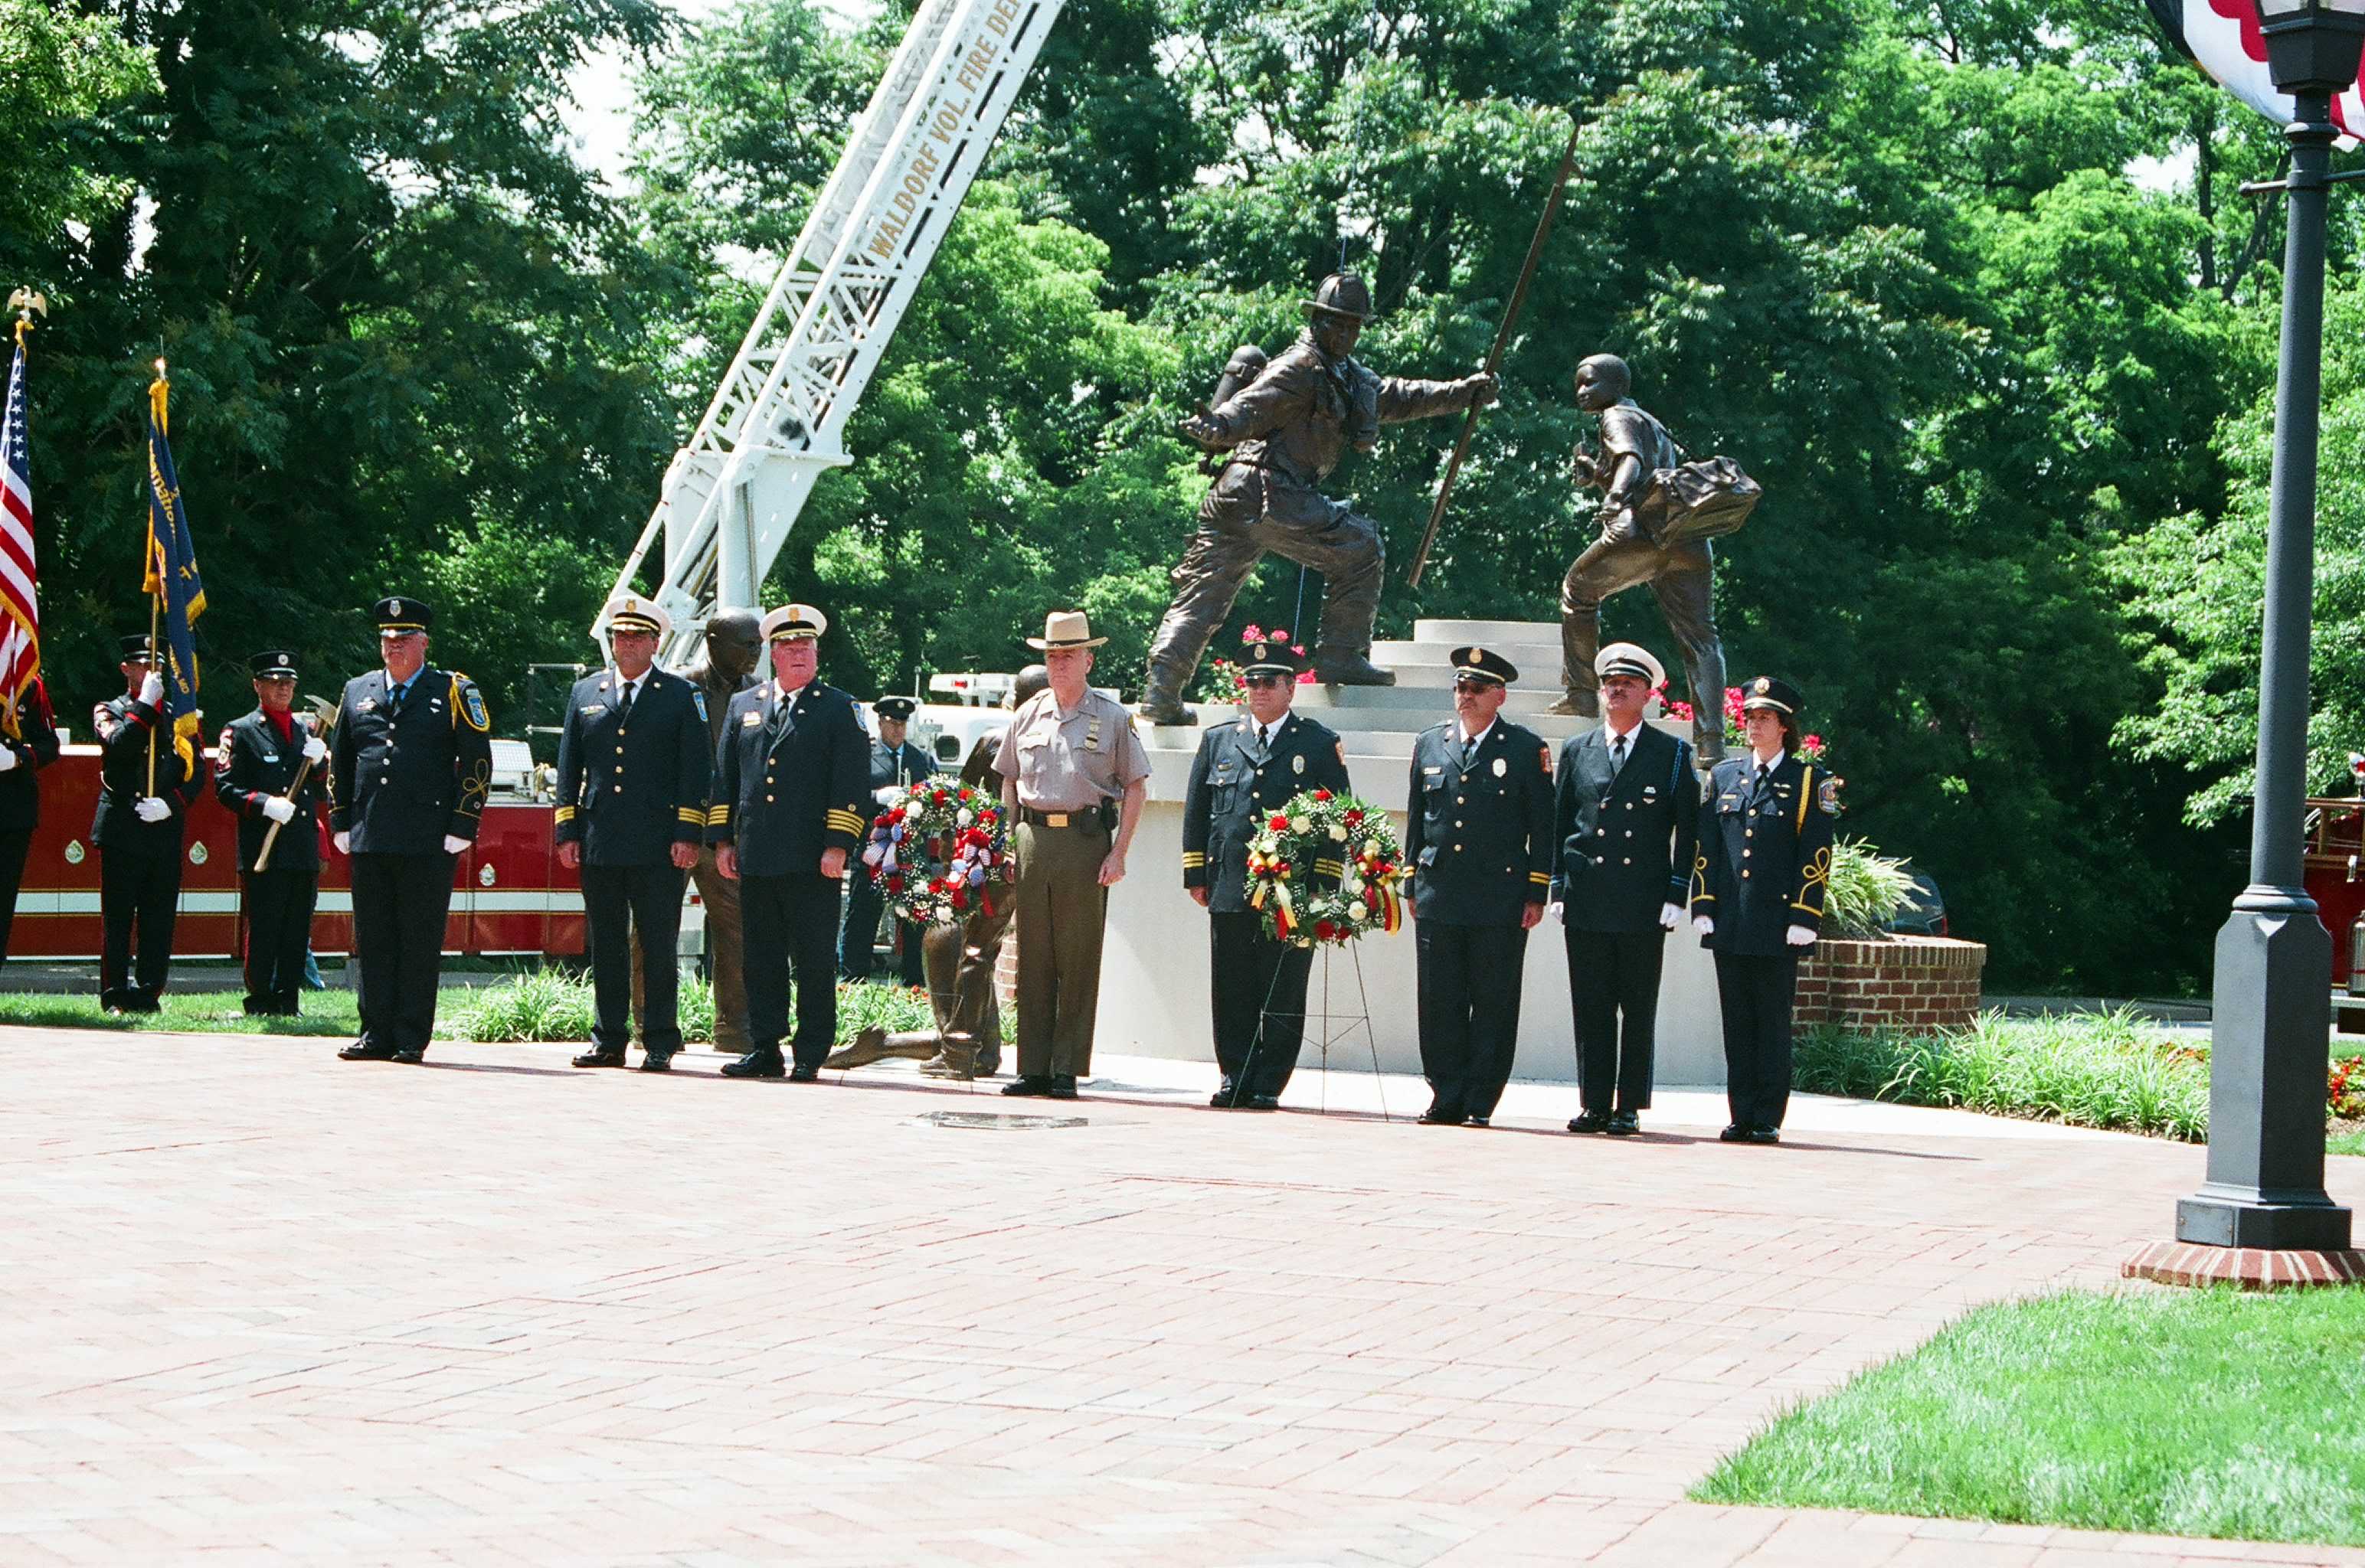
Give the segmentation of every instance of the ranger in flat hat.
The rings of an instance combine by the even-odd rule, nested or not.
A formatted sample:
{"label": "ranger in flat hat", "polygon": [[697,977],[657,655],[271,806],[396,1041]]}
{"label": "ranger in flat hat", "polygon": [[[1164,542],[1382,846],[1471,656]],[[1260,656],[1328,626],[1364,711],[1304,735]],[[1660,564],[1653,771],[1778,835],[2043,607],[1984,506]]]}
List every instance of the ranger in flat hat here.
{"label": "ranger in flat hat", "polygon": [[1496,400],[1496,378],[1484,372],[1450,382],[1382,377],[1350,357],[1372,309],[1369,289],[1357,274],[1343,273],[1328,277],[1305,306],[1309,324],[1297,342],[1266,364],[1250,384],[1211,411],[1182,420],[1181,434],[1210,453],[1226,454],[1221,472],[1199,507],[1197,532],[1172,574],[1176,593],[1152,644],[1141,715],[1154,725],[1194,722],[1181,699],[1211,636],[1228,613],[1245,579],[1268,550],[1322,574],[1327,594],[1313,660],[1316,678],[1329,683],[1385,685],[1394,678],[1368,658],[1384,566],[1382,537],[1375,523],[1319,492],[1348,446],[1372,452],[1383,424],[1438,416]]}
{"label": "ranger in flat hat", "polygon": [[[869,792],[864,801],[863,837],[867,840],[871,821],[893,792],[936,773],[935,759],[908,739],[908,724],[918,704],[913,698],[890,695],[872,704],[878,734],[869,744]],[[869,979],[874,963],[874,942],[884,899],[870,877],[858,869],[849,879],[845,923],[839,944],[839,970],[846,979]],[[924,926],[901,923],[899,974],[905,984],[924,985]]]}
{"label": "ranger in flat hat", "polygon": [[1721,1135],[1725,1141],[1775,1144],[1787,1107],[1792,1071],[1792,1018],[1798,960],[1820,935],[1838,807],[1838,781],[1794,749],[1802,699],[1797,688],[1779,678],[1761,675],[1743,687],[1748,756],[1721,763],[1713,770],[1700,814],[1689,904],[1696,926],[1716,962],[1732,1122]]}
{"label": "ranger in flat hat", "polygon": [[[761,623],[770,652],[772,678],[732,700],[715,764],[715,785],[706,834],[723,875],[739,882],[745,947],[743,972],[753,1045],[747,1053],[722,1069],[725,1076],[815,1081],[836,1039],[835,956],[843,878],[860,837],[868,775],[868,739],[851,697],[817,678],[819,640],[828,619],[812,605],[792,603],[771,611]],[[789,983],[793,969],[797,1013],[790,1068],[780,1047],[789,1035]]]}
{"label": "ranger in flat hat", "polygon": [[1570,1132],[1629,1135],[1639,1131],[1639,1112],[1651,1104],[1656,1011],[1665,937],[1682,917],[1695,851],[1698,795],[1692,745],[1645,722],[1666,676],[1655,656],[1634,644],[1620,643],[1601,649],[1596,659],[1605,721],[1564,742],[1556,773],[1552,909],[1562,917],[1578,1050],[1582,1113],[1568,1124]]}
{"label": "ranger in flat hat", "polygon": [[1211,1103],[1220,1108],[1275,1109],[1298,1058],[1313,949],[1267,935],[1262,916],[1247,902],[1247,856],[1266,818],[1303,792],[1319,790],[1343,794],[1351,789],[1341,741],[1331,730],[1291,711],[1300,674],[1307,666],[1284,633],[1248,647],[1243,668],[1248,712],[1203,734],[1184,800],[1182,878],[1192,897],[1210,913],[1210,986],[1215,1050],[1223,1080]]}
{"label": "ranger in flat hat", "polygon": [[445,927],[458,861],[476,839],[490,785],[490,718],[481,692],[466,676],[426,663],[432,610],[416,599],[392,595],[375,603],[382,666],[348,681],[331,738],[331,823],[337,852],[352,856],[353,955],[361,966],[361,1037],[340,1052],[342,1059],[421,1062],[432,1036]]}
{"label": "ranger in flat hat", "polygon": [[1027,641],[1045,655],[1049,688],[1016,709],[995,758],[1004,801],[1013,812],[1016,883],[1013,895],[1018,945],[1017,1014],[1018,1079],[1003,1093],[1073,1099],[1079,1076],[1089,1075],[1108,891],[1126,874],[1126,857],[1146,798],[1149,760],[1126,709],[1090,689],[1093,650],[1104,644],[1082,611],[1056,611],[1048,616],[1044,636]]}
{"label": "ranger in flat hat", "polygon": [[672,627],[667,611],[638,595],[620,595],[603,610],[613,665],[573,687],[558,747],[555,835],[561,865],[580,870],[596,1003],[591,1050],[573,1058],[578,1068],[623,1067],[630,1036],[636,931],[645,1071],[665,1071],[680,1047],[676,951],[686,877],[704,839],[712,756],[702,695],[683,678],[655,666],[656,652]]}
{"label": "ranger in flat hat", "polygon": [[1539,735],[1499,716],[1517,670],[1497,654],[1472,645],[1453,652],[1455,718],[1418,736],[1411,763],[1406,852],[1415,868],[1418,1029],[1422,1063],[1435,1099],[1421,1119],[1434,1125],[1487,1125],[1514,1064],[1527,935],[1544,913],[1552,861],[1552,786],[1550,753]]}
{"label": "ranger in flat hat", "polygon": [[[215,773],[215,798],[238,820],[239,861],[246,933],[244,1010],[251,1014],[297,1016],[319,875],[319,810],[327,798],[329,748],[311,718],[293,711],[298,672],[293,651],[279,649],[258,654],[250,660],[256,710],[225,725],[219,736]],[[265,868],[254,869],[267,840],[272,852]]]}
{"label": "ranger in flat hat", "polygon": [[[96,706],[92,722],[101,747],[101,786],[90,835],[99,850],[103,932],[100,985],[102,1007],[111,1014],[156,1013],[168,978],[182,873],[187,811],[203,796],[206,784],[205,756],[177,734],[165,709],[161,661],[148,634],[121,638],[125,695]],[[154,794],[150,792],[151,745]]]}

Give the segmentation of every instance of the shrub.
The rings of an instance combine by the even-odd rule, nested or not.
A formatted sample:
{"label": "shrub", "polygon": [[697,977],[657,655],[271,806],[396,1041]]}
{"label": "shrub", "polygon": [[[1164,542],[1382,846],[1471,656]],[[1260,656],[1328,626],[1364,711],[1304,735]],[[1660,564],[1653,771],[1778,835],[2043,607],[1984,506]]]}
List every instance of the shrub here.
{"label": "shrub", "polygon": [[1866,839],[1836,839],[1826,890],[1822,931],[1828,936],[1856,939],[1876,939],[1904,905],[1913,884],[1902,860],[1879,855]]}
{"label": "shrub", "polygon": [[[554,969],[531,972],[507,982],[479,989],[456,1009],[448,1024],[454,1037],[485,1043],[588,1041],[594,1016],[593,989],[588,979],[572,977]],[[925,991],[912,988],[857,982],[838,984],[838,1034],[841,1041],[874,1024],[891,1032],[931,1027],[932,1015]],[[680,984],[678,1016],[686,1044],[707,1044],[713,1039],[714,1006],[712,986],[703,979],[688,975]]]}

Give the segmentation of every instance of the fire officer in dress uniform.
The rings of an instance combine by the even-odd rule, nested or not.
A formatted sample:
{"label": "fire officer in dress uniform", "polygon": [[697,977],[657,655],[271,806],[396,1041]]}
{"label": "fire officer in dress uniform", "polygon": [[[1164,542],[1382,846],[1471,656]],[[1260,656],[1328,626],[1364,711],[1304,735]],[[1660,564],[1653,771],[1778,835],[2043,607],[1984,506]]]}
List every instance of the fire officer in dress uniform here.
{"label": "fire officer in dress uniform", "polygon": [[[869,745],[869,789],[862,831],[867,839],[870,822],[890,793],[936,772],[933,757],[908,740],[908,724],[918,704],[912,697],[890,696],[872,703],[879,734]],[[869,876],[858,870],[849,880],[845,925],[839,944],[839,971],[848,979],[868,979],[873,966],[873,940],[884,899]],[[923,951],[925,927],[911,923],[900,923],[901,947],[900,974],[905,984],[918,986],[925,983]]]}
{"label": "fire officer in dress uniform", "polygon": [[1636,644],[1619,642],[1600,650],[1595,661],[1604,722],[1565,741],[1556,776],[1552,911],[1563,919],[1577,1043],[1582,1113],[1568,1124],[1570,1132],[1628,1136],[1639,1131],[1639,1111],[1651,1105],[1655,1018],[1665,937],[1681,918],[1695,855],[1698,794],[1692,744],[1650,726],[1643,714],[1666,678],[1658,659]]}
{"label": "fire officer in dress uniform", "polygon": [[622,1068],[631,1032],[635,929],[638,933],[645,1072],[665,1072],[682,1044],[678,1014],[678,961],[676,952],[686,878],[705,834],[711,759],[702,695],[682,677],[654,667],[656,650],[672,629],[668,613],[644,598],[627,594],[609,599],[604,613],[615,666],[574,685],[559,744],[554,833],[562,866],[580,869],[597,1009],[590,1051],[572,1058],[577,1068]]}
{"label": "fire officer in dress uniform", "polygon": [[[869,742],[850,696],[817,679],[817,640],[827,628],[826,616],[810,605],[791,603],[767,614],[760,628],[769,645],[774,678],[732,699],[718,752],[707,833],[722,873],[740,883],[745,987],[753,1049],[723,1068],[725,1076],[813,1081],[835,1041],[835,954],[843,877],[862,829],[869,767]],[[779,1048],[788,1030],[788,979],[793,966],[797,1010],[791,1071]]]}
{"label": "fire officer in dress uniform", "polygon": [[384,667],[353,678],[345,687],[331,745],[331,820],[335,848],[352,857],[353,946],[361,969],[361,1036],[338,1053],[342,1059],[421,1062],[432,1036],[444,933],[458,857],[475,842],[490,783],[490,721],[481,692],[464,674],[431,667],[426,661],[432,610],[417,599],[394,595],[375,603]]}
{"label": "fire officer in dress uniform", "polygon": [[1792,1007],[1799,958],[1817,940],[1823,911],[1838,801],[1836,779],[1791,751],[1802,700],[1798,689],[1777,677],[1759,677],[1743,687],[1747,756],[1717,766],[1701,809],[1690,902],[1695,927],[1715,956],[1732,1122],[1720,1135],[1724,1142],[1777,1144],[1792,1079]]}
{"label": "fire officer in dress uniform", "polygon": [[[99,851],[104,935],[100,980],[102,1007],[110,1014],[157,1013],[168,976],[181,879],[186,810],[201,797],[206,782],[203,756],[163,720],[163,685],[151,639],[142,633],[121,639],[126,695],[95,706],[92,725],[102,747],[101,787],[91,833]],[[149,793],[151,739],[154,742],[153,795]],[[133,957],[134,921],[138,934],[135,981]]]}
{"label": "fire officer in dress uniform", "polygon": [[[297,1016],[319,872],[317,807],[326,799],[328,745],[292,708],[298,673],[293,652],[273,649],[249,660],[259,707],[224,727],[219,740],[215,785],[217,799],[239,822],[239,857],[247,931],[245,1013]],[[267,868],[254,869],[267,837],[272,843]]]}
{"label": "fire officer in dress uniform", "polygon": [[1406,851],[1416,869],[1413,910],[1417,924],[1418,1009],[1421,1058],[1435,1099],[1421,1119],[1425,1124],[1487,1126],[1514,1063],[1527,934],[1541,918],[1549,891],[1553,801],[1550,754],[1540,735],[1498,717],[1517,671],[1506,659],[1479,646],[1453,650],[1455,719],[1420,733],[1411,764]]}
{"label": "fire officer in dress uniform", "polygon": [[1107,641],[1092,635],[1088,616],[1079,610],[1049,612],[1043,637],[1027,641],[1044,655],[1049,688],[1016,709],[994,760],[1005,804],[1016,818],[1012,835],[1017,881],[1013,895],[1018,946],[1016,1043],[1020,1078],[1003,1094],[1073,1100],[1078,1078],[1090,1073],[1108,891],[1126,875],[1127,853],[1147,797],[1148,756],[1126,710],[1088,685],[1096,648]]}
{"label": "fire officer in dress uniform", "polygon": [[44,681],[36,675],[20,696],[13,714],[0,716],[0,958],[5,958],[11,933],[17,893],[31,839],[38,824],[39,798],[37,770],[56,761],[62,749]]}
{"label": "fire officer in dress uniform", "polygon": [[1244,652],[1249,713],[1206,732],[1197,750],[1187,790],[1182,831],[1182,878],[1193,899],[1210,912],[1211,997],[1215,1049],[1223,1078],[1211,1105],[1274,1111],[1298,1058],[1313,950],[1267,935],[1261,914],[1247,905],[1247,849],[1267,817],[1301,793],[1319,789],[1344,794],[1350,787],[1341,742],[1328,727],[1290,711],[1299,676],[1307,664],[1284,637],[1250,644]]}

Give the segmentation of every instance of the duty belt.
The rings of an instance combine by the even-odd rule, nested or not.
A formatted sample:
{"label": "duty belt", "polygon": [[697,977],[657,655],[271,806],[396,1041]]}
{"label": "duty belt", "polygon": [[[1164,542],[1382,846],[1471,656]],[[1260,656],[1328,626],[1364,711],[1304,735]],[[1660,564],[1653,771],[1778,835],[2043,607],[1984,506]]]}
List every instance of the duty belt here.
{"label": "duty belt", "polygon": [[1046,812],[1023,806],[1019,808],[1020,820],[1026,824],[1041,827],[1059,828],[1101,826],[1102,812],[1098,806],[1091,806],[1062,812]]}

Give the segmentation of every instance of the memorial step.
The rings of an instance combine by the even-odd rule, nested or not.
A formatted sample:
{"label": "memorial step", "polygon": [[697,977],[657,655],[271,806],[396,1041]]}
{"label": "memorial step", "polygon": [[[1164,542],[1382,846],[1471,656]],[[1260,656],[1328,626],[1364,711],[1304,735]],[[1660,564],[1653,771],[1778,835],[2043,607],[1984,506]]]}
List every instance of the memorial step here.
{"label": "memorial step", "polygon": [[1560,622],[1481,620],[1416,620],[1412,642],[1424,644],[1442,644],[1448,647],[1476,644],[1492,648],[1508,644],[1546,644],[1557,651],[1560,636]]}
{"label": "memorial step", "polygon": [[[1449,687],[1454,676],[1449,656],[1452,648],[1470,644],[1395,641],[1375,642],[1371,655],[1374,663],[1397,674],[1399,686]],[[1550,642],[1494,642],[1479,644],[1511,662],[1519,674],[1513,689],[1530,689],[1560,692],[1561,647],[1556,639]]]}

